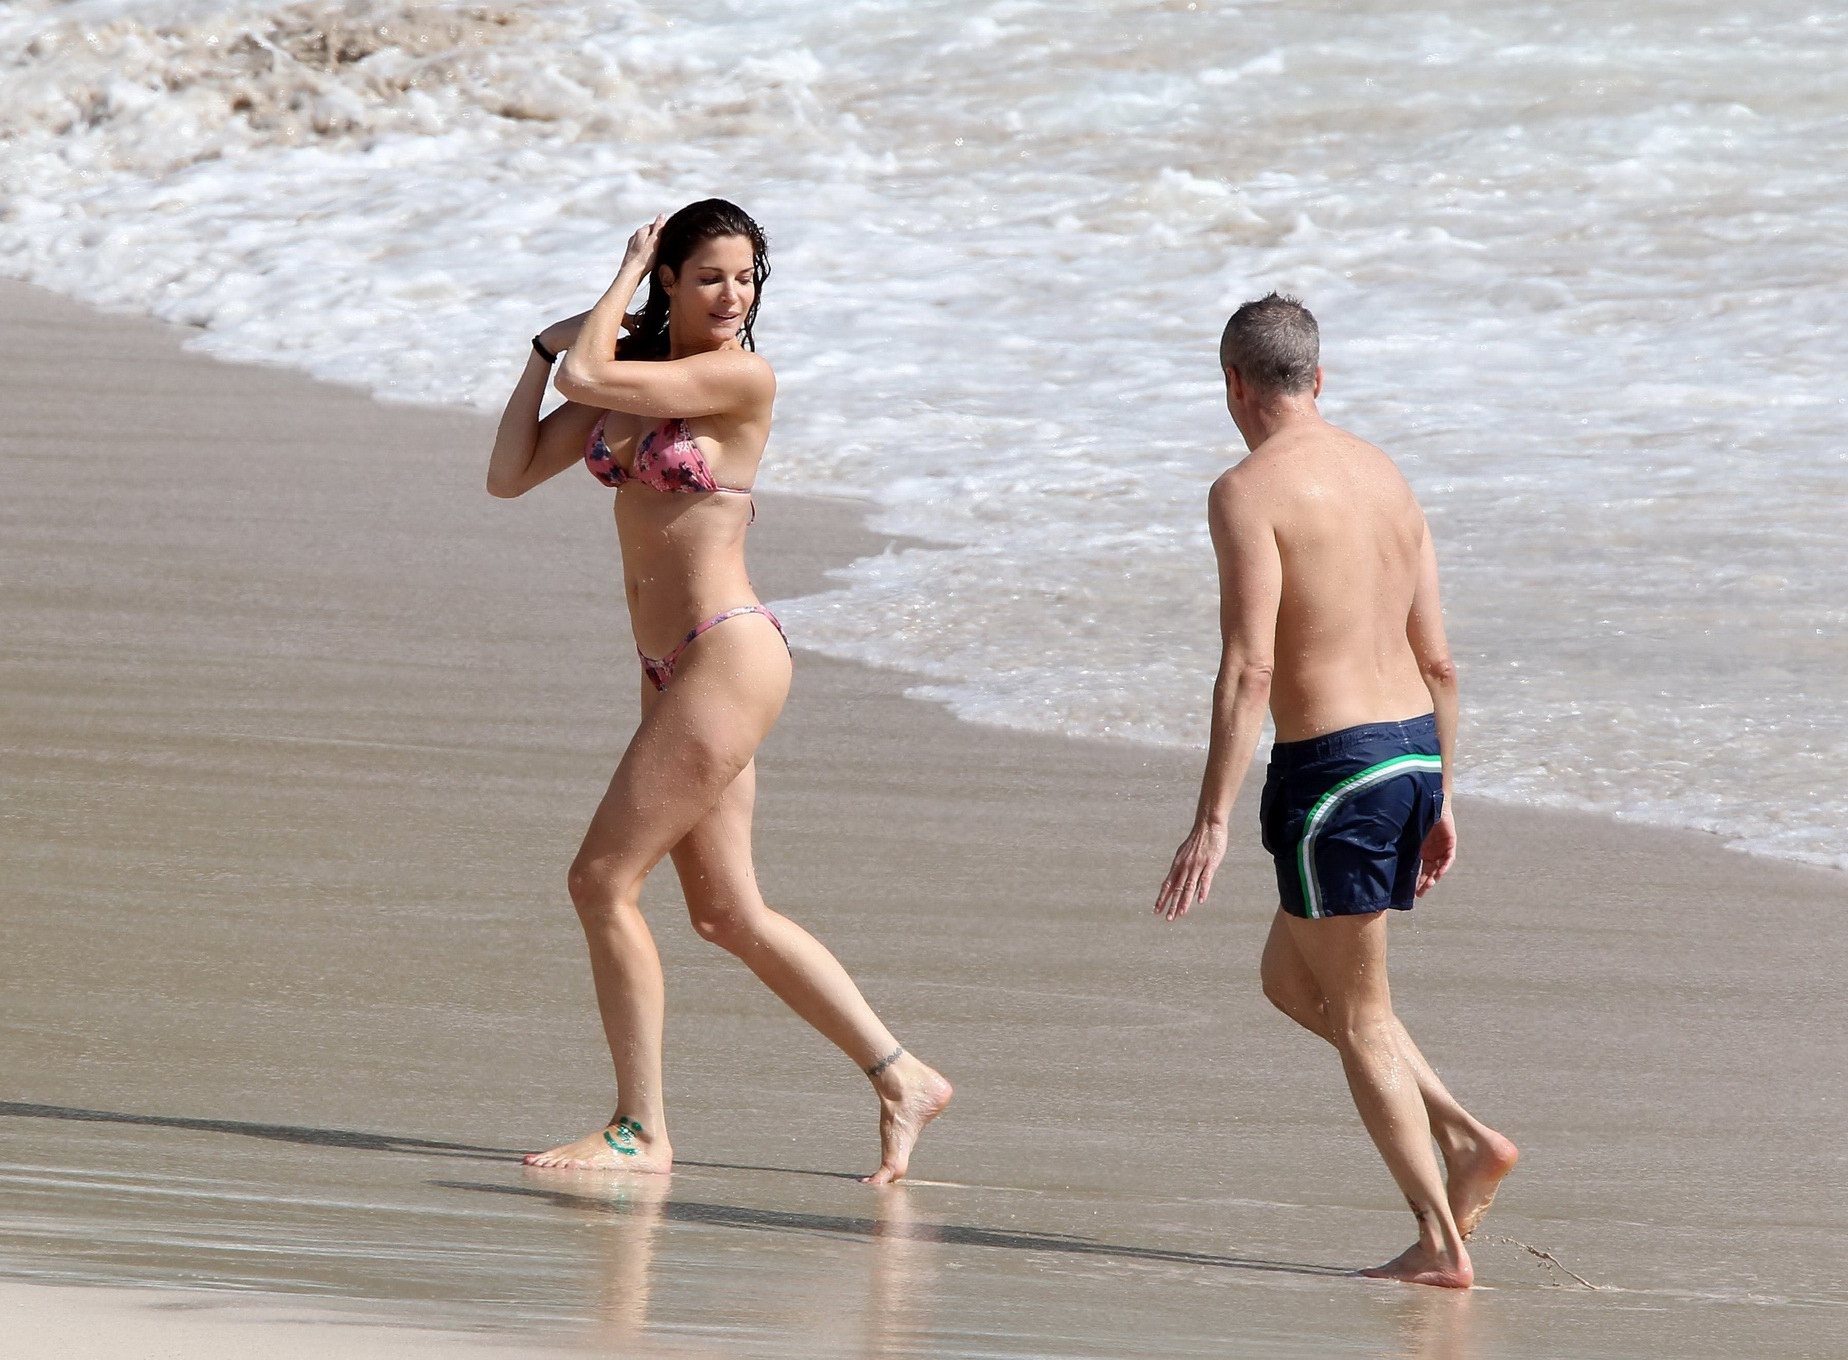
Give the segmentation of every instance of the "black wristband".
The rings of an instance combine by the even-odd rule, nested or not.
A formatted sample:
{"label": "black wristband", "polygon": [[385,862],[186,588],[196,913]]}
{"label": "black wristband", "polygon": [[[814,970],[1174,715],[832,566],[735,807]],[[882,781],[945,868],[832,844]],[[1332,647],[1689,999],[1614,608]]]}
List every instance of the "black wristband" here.
{"label": "black wristband", "polygon": [[540,336],[536,334],[532,340],[532,347],[535,353],[550,366],[556,361],[557,355],[545,347]]}

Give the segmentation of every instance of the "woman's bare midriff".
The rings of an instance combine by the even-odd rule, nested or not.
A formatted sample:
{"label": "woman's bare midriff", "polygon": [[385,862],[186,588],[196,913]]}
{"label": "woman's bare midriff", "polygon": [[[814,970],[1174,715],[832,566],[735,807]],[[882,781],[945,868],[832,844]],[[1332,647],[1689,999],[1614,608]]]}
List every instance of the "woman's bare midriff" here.
{"label": "woman's bare midriff", "polygon": [[759,602],[745,568],[744,543],[752,512],[751,497],[737,494],[662,492],[646,486],[628,485],[615,496],[615,509],[626,597],[636,644],[644,653],[661,656],[683,640],[689,628],[725,610]]}

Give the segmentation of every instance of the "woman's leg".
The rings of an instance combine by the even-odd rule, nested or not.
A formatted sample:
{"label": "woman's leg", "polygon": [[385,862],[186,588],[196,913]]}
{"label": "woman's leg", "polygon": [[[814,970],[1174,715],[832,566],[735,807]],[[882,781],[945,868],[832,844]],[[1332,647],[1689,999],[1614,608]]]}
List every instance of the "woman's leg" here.
{"label": "woman's leg", "polygon": [[616,1073],[618,1106],[609,1126],[526,1160],[541,1167],[668,1169],[671,1163],[662,1089],[661,1059],[664,991],[658,955],[638,902],[642,881],[657,862],[712,810],[752,757],[780,711],[789,685],[789,658],[781,638],[765,620],[760,628],[745,617],[700,637],[701,658],[717,665],[683,668],[668,690],[644,694],[644,716],[591,823],[569,874],[570,893],[586,935],[599,1009]]}
{"label": "woman's leg", "polygon": [[672,853],[694,927],[700,935],[738,957],[790,1008],[850,1057],[872,1080],[881,1102],[881,1167],[867,1180],[883,1184],[904,1176],[911,1149],[923,1127],[948,1105],[952,1092],[948,1081],[904,1050],[881,1022],[839,961],[805,929],[769,907],[760,894],[752,861],[751,827],[755,793],[755,765],[746,765],[710,813],[675,846]]}

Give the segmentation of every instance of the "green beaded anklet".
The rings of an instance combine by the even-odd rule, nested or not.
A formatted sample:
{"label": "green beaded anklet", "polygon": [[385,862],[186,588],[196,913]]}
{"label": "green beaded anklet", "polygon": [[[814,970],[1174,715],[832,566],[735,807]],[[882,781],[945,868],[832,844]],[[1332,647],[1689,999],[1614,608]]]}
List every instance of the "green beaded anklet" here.
{"label": "green beaded anklet", "polygon": [[615,1125],[615,1135],[609,1127],[604,1130],[602,1136],[611,1150],[622,1156],[631,1157],[637,1156],[640,1150],[632,1144],[632,1138],[645,1132],[639,1122],[623,1117],[618,1119]]}

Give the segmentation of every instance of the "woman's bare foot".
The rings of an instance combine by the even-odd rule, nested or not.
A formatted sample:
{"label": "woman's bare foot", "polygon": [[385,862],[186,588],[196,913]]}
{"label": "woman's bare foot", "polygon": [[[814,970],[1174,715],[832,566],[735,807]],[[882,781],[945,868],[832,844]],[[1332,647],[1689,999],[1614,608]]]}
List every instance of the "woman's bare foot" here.
{"label": "woman's bare foot", "polygon": [[1519,1156],[1518,1148],[1508,1138],[1485,1128],[1481,1134],[1462,1147],[1444,1149],[1449,1206],[1461,1237],[1467,1238],[1475,1231],[1494,1200],[1500,1182],[1514,1168]]}
{"label": "woman's bare foot", "polygon": [[1408,1283],[1455,1289],[1467,1289],[1473,1286],[1473,1267],[1466,1252],[1459,1246],[1454,1259],[1420,1241],[1386,1264],[1359,1272],[1363,1277],[1396,1280]]}
{"label": "woman's bare foot", "polygon": [[672,1150],[666,1140],[649,1135],[637,1121],[620,1116],[607,1127],[573,1142],[542,1152],[527,1155],[523,1160],[526,1165],[541,1169],[617,1171],[664,1174],[672,1169]]}
{"label": "woman's bare foot", "polygon": [[881,1102],[880,1131],[883,1158],[877,1171],[861,1179],[868,1185],[888,1185],[906,1175],[910,1154],[925,1126],[943,1112],[953,1098],[953,1086],[942,1076],[902,1049],[898,1057],[872,1077]]}

